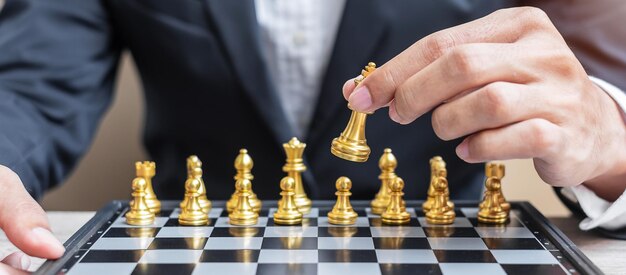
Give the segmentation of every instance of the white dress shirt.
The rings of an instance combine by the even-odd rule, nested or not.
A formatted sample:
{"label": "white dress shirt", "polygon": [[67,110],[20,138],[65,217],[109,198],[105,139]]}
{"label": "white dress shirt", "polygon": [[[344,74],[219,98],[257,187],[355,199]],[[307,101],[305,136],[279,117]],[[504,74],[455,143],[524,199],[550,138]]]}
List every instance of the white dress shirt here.
{"label": "white dress shirt", "polygon": [[[305,137],[320,91],[320,84],[331,54],[344,6],[346,0],[255,0],[257,19],[260,27],[262,51],[266,60],[272,80],[291,126],[300,137]],[[561,189],[565,197],[578,202],[587,216],[580,224],[580,229],[587,230],[597,227],[614,229],[626,226],[626,195],[622,194],[615,202],[607,202],[582,185]],[[610,95],[622,109],[626,121],[626,94],[618,88],[602,80],[591,77],[592,81]]]}

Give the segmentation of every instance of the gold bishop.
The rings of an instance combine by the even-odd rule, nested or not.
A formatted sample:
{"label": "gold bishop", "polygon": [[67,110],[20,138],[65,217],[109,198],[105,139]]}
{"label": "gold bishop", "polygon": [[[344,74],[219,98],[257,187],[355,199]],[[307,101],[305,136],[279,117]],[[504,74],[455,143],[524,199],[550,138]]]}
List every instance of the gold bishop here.
{"label": "gold bishop", "polygon": [[[346,127],[339,137],[332,140],[331,147],[331,153],[338,157],[349,161],[360,162],[365,162],[369,157],[371,150],[366,141],[365,132],[366,119],[368,114],[352,110],[352,114]],[[366,67],[362,70],[361,75],[354,80],[357,86],[364,79],[376,69],[376,64],[370,61]]]}
{"label": "gold bishop", "polygon": [[510,204],[505,200],[501,190],[501,180],[504,175],[504,164],[488,163],[486,166],[486,174],[487,178],[485,182],[485,191],[483,201],[479,204],[478,221],[482,223],[497,224],[503,224],[507,221],[510,208]]}
{"label": "gold bishop", "polygon": [[[423,212],[425,213],[429,211],[435,201],[435,190],[434,186],[436,182],[437,176],[439,174],[439,170],[446,170],[446,164],[444,160],[440,156],[436,156],[430,159],[430,168],[431,173],[430,182],[428,190],[428,196],[426,200],[422,205]],[[452,201],[448,201],[448,205],[450,208],[454,208],[454,204]],[[446,195],[449,196],[449,189],[446,188]]]}
{"label": "gold bishop", "polygon": [[431,224],[441,225],[452,224],[456,216],[453,207],[450,207],[449,203],[449,196],[447,176],[447,172],[445,168],[437,170],[437,175],[434,182],[434,202],[432,206],[428,212],[426,212],[426,221]]}
{"label": "gold bishop", "polygon": [[[248,200],[250,205],[256,212],[260,211],[262,205],[261,201],[257,197],[257,196],[252,190],[251,182],[254,178],[251,172],[254,164],[252,159],[248,153],[247,149],[240,149],[239,154],[235,159],[234,166],[237,172],[234,177],[235,181],[242,179],[246,179],[250,181],[249,196]],[[237,206],[237,191],[235,191],[229,200],[226,205],[229,213]]]}
{"label": "gold bishop", "polygon": [[[198,201],[200,205],[204,212],[208,213],[211,209],[212,205],[211,201],[207,199],[206,192],[206,188],[204,182],[202,178],[202,163],[197,156],[193,155],[187,158],[187,167],[188,179],[192,178],[194,169],[199,169],[199,177],[195,178],[200,182],[200,187],[198,191],[199,194]],[[185,207],[187,203],[187,196],[180,204],[181,209]]]}

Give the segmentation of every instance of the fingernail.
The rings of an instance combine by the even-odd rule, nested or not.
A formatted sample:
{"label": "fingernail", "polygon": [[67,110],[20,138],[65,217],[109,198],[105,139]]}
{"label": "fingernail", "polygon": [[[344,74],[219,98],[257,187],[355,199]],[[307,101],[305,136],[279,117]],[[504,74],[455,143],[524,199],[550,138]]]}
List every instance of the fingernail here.
{"label": "fingernail", "polygon": [[27,255],[23,254],[20,259],[20,265],[22,270],[28,270],[28,267],[29,269],[31,263],[30,259]]}
{"label": "fingernail", "polygon": [[461,159],[466,160],[469,158],[469,150],[467,142],[467,140],[464,140],[463,142],[456,147],[456,153]]}
{"label": "fingernail", "polygon": [[41,242],[45,243],[50,246],[54,251],[55,249],[55,254],[61,255],[65,250],[65,249],[58,239],[48,230],[44,228],[38,227],[32,230],[33,233],[37,239]]}
{"label": "fingernail", "polygon": [[397,123],[400,123],[400,118],[397,112],[395,105],[395,101],[392,101],[389,106],[389,115],[392,120]]}
{"label": "fingernail", "polygon": [[355,92],[354,92],[350,95],[348,100],[351,107],[355,110],[363,112],[367,111],[371,106],[372,104],[372,100],[371,95],[367,87],[365,86],[361,86],[357,88]]}

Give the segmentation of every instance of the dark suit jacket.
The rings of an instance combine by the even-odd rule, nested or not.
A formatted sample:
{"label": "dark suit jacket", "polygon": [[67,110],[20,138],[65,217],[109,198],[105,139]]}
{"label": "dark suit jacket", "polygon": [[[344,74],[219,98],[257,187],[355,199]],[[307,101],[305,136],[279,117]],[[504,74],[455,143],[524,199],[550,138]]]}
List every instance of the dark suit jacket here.
{"label": "dark suit jacket", "polygon": [[[126,48],[132,53],[142,80],[147,105],[144,140],[151,158],[157,162],[156,191],[162,199],[177,199],[182,196],[185,173],[185,157],[195,153],[204,161],[204,175],[211,199],[225,199],[233,190],[233,161],[239,148],[246,147],[254,159],[254,189],[262,199],[276,199],[285,158],[281,144],[293,136],[268,76],[268,70],[261,55],[253,0],[213,0],[8,0],[0,15],[0,162],[18,173],[32,195],[39,197],[48,188],[62,181],[89,145],[100,119],[110,103],[120,52]],[[335,180],[341,175],[352,178],[354,198],[370,199],[379,188],[377,160],[385,147],[391,147],[399,161],[397,172],[406,182],[405,192],[408,199],[425,199],[429,175],[428,158],[439,154],[447,161],[452,199],[479,199],[482,182],[483,165],[468,165],[455,156],[454,149],[458,141],[443,142],[436,137],[430,125],[430,115],[425,115],[406,127],[391,122],[384,110],[369,117],[367,123],[367,137],[373,153],[368,163],[358,164],[333,157],[329,150],[331,140],[343,130],[350,115],[341,93],[341,86],[345,80],[356,75],[369,60],[382,64],[422,37],[439,30],[481,17],[505,5],[503,1],[450,0],[446,1],[382,0],[348,0],[330,62],[321,86],[321,92],[306,142],[305,159],[309,169],[304,175],[305,187],[313,199],[329,199],[333,197]],[[624,66],[597,66],[614,61],[587,59],[599,76],[619,85],[625,83],[611,77],[615,71],[624,70]],[[590,53],[600,52],[594,43],[604,41],[596,37],[590,42],[582,38]]]}

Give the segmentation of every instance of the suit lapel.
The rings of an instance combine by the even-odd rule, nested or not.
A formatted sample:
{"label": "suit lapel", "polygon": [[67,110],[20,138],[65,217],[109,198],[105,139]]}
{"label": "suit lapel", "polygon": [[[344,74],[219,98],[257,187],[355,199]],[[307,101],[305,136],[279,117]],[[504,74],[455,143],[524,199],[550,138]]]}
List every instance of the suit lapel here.
{"label": "suit lapel", "polygon": [[261,55],[258,25],[256,18],[255,9],[253,0],[232,1],[228,0],[204,0],[210,17],[216,26],[218,34],[223,42],[228,55],[245,93],[249,96],[253,104],[274,135],[278,146],[289,139],[294,134],[287,121],[278,97],[274,92],[266,66]]}
{"label": "suit lapel", "polygon": [[347,0],[343,13],[332,55],[324,77],[320,95],[309,130],[308,143],[325,142],[318,140],[328,125],[330,120],[336,117],[336,113],[341,110],[346,110],[346,103],[341,91],[343,84],[349,78],[356,77],[368,61],[383,62],[376,60],[371,60],[377,46],[384,36],[387,21],[384,12],[384,1],[372,0]]}

